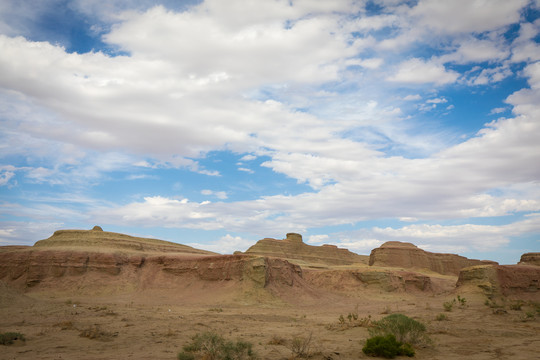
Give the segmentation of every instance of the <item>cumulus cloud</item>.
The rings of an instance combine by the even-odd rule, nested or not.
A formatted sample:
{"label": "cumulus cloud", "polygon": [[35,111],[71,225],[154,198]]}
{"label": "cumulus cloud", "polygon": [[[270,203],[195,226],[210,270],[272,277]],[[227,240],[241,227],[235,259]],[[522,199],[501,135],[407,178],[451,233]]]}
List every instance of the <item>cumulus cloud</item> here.
{"label": "cumulus cloud", "polygon": [[[275,188],[240,201],[220,186],[205,185],[194,192],[221,200],[198,202],[168,195],[166,188],[110,203],[85,204],[84,211],[41,203],[30,207],[6,203],[3,212],[53,222],[51,216],[142,226],[234,231],[280,236],[284,227],[299,232],[328,225],[351,224],[378,218],[413,219],[417,221],[494,216],[540,211],[538,188],[540,153],[539,136],[540,70],[537,41],[538,22],[520,24],[519,36],[509,44],[501,34],[520,19],[520,12],[529,1],[419,1],[413,5],[385,1],[381,14],[367,15],[362,2],[344,0],[327,2],[305,0],[256,2],[211,0],[175,8],[171,1],[159,6],[143,0],[128,9],[123,1],[70,1],[76,11],[98,17],[95,30],[104,36],[99,39],[123,55],[113,56],[105,52],[70,53],[62,43],[31,40],[22,27],[11,22],[0,22],[0,108],[3,161],[0,174],[0,186],[14,184],[14,180],[58,186],[91,186],[114,172],[181,169],[223,180],[227,175],[205,159],[210,152],[232,152],[240,158],[236,169],[253,178],[263,172],[307,186],[291,195]],[[454,99],[437,91],[453,84],[481,88],[512,76],[519,61],[530,87],[515,92],[505,100],[514,114],[485,125],[476,135],[460,142],[447,139],[448,131],[420,129],[406,107],[428,110]],[[524,223],[512,230],[468,224],[455,227],[416,224],[402,228],[377,228],[356,238],[351,236],[338,239],[354,249],[372,248],[389,238],[424,240],[431,234],[444,240],[444,247],[467,245],[457,238],[478,235],[477,249],[488,243],[503,246],[511,235],[525,232]],[[241,238],[228,234],[213,247],[228,251],[248,243]],[[437,55],[428,59],[412,53],[415,47],[434,48]],[[256,163],[242,163],[264,158],[261,171],[254,171]],[[37,8],[25,18],[28,24],[42,11]],[[23,166],[10,165],[15,158],[25,158]],[[466,65],[473,70],[458,74],[458,65]],[[14,13],[13,1],[0,4]],[[314,235],[309,241],[322,241],[326,235]],[[128,180],[147,175],[125,175]]]}
{"label": "cumulus cloud", "polygon": [[185,244],[186,245],[201,249],[223,254],[231,254],[237,251],[244,251],[254,244],[256,240],[250,239],[246,239],[239,236],[234,236],[227,234],[221,237],[216,241],[211,244],[194,242]]}
{"label": "cumulus cloud", "polygon": [[422,0],[411,11],[412,15],[418,18],[418,21],[432,30],[441,33],[467,33],[469,32],[478,33],[493,30],[519,21],[521,9],[528,3],[528,0],[517,0],[513,1],[495,0],[487,2],[482,0],[458,0],[454,1]]}
{"label": "cumulus cloud", "polygon": [[459,74],[452,70],[447,70],[444,65],[435,62],[430,60],[425,60],[418,58],[414,58],[400,63],[395,73],[387,78],[388,81],[405,83],[418,84],[432,83],[438,85],[443,85],[455,82],[458,78]]}

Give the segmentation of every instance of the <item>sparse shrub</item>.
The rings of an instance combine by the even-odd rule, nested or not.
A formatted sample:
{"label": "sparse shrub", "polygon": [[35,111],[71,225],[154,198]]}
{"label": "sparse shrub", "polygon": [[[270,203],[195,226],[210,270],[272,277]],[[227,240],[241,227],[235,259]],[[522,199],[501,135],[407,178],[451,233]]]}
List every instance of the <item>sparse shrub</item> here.
{"label": "sparse shrub", "polygon": [[61,330],[72,330],[74,327],[74,325],[72,321],[62,321],[64,322],[60,322],[53,325],[55,327],[60,327]]}
{"label": "sparse shrub", "polygon": [[210,308],[212,309],[207,310],[211,312],[215,312],[219,313],[223,312],[223,309],[221,308]]}
{"label": "sparse shrub", "polygon": [[443,303],[443,307],[445,311],[450,312],[453,310],[453,307],[456,302],[456,301],[454,298],[452,301],[448,301]]}
{"label": "sparse shrub", "polygon": [[496,300],[488,300],[488,299],[483,303],[487,306],[488,306],[493,309],[504,308],[504,304],[501,305],[496,302]]}
{"label": "sparse shrub", "polygon": [[367,340],[365,345],[362,350],[366,355],[371,356],[375,356],[393,359],[397,356],[401,355],[405,355],[410,357],[414,356],[414,350],[411,345],[397,341],[395,336],[391,334],[384,336],[375,336]]}
{"label": "sparse shrub", "polygon": [[14,343],[14,341],[21,340],[19,341],[24,341],[26,340],[23,334],[16,332],[7,332],[3,333],[0,333],[0,345],[10,345]]}
{"label": "sparse shrub", "polygon": [[270,345],[285,345],[286,341],[284,338],[274,335],[270,341],[267,343]]}
{"label": "sparse shrub", "polygon": [[291,343],[290,348],[292,352],[293,358],[307,358],[311,356],[311,348],[312,334],[311,332],[307,337],[299,336],[294,337]]}
{"label": "sparse shrub", "polygon": [[507,314],[507,311],[505,309],[501,308],[494,308],[492,312],[494,313],[492,314],[499,315],[503,315]]}
{"label": "sparse shrub", "polygon": [[340,315],[338,319],[338,325],[334,324],[330,324],[325,327],[329,330],[343,330],[354,327],[366,327],[371,325],[371,314],[366,317],[360,318],[357,312],[350,312],[347,317],[348,321],[346,321],[344,316]]}
{"label": "sparse shrub", "polygon": [[518,300],[518,301],[515,302],[509,305],[509,307],[511,310],[520,311],[522,310],[523,302]]}
{"label": "sparse shrub", "polygon": [[95,326],[85,329],[84,329],[80,332],[79,336],[102,341],[110,341],[115,337],[119,334],[118,333],[114,333],[102,330],[99,326]]}
{"label": "sparse shrub", "polygon": [[466,307],[466,302],[467,302],[465,298],[460,296],[461,295],[457,295],[457,300],[459,304],[460,307],[462,308]]}
{"label": "sparse shrub", "polygon": [[538,302],[530,301],[529,304],[533,308],[537,315],[540,315],[540,302]]}
{"label": "sparse shrub", "polygon": [[374,321],[372,327],[367,330],[371,336],[379,336],[394,335],[398,341],[415,345],[429,342],[429,338],[426,334],[426,329],[425,325],[417,321],[402,314],[397,313],[389,315],[378,321]]}
{"label": "sparse shrub", "polygon": [[532,311],[528,311],[522,316],[520,316],[520,320],[523,322],[530,321],[535,319],[535,313]]}
{"label": "sparse shrub", "polygon": [[183,351],[178,354],[178,360],[189,360],[198,358],[208,360],[233,360],[256,359],[256,356],[252,349],[252,343],[241,341],[234,342],[226,340],[221,336],[213,332],[206,332],[204,333],[195,335],[192,339],[192,342],[183,346]]}
{"label": "sparse shrub", "polygon": [[195,356],[193,354],[184,352],[180,352],[177,357],[178,359],[179,360],[195,360]]}
{"label": "sparse shrub", "polygon": [[449,320],[448,316],[445,314],[441,314],[443,313],[439,314],[438,314],[435,319],[438,321],[445,321]]}

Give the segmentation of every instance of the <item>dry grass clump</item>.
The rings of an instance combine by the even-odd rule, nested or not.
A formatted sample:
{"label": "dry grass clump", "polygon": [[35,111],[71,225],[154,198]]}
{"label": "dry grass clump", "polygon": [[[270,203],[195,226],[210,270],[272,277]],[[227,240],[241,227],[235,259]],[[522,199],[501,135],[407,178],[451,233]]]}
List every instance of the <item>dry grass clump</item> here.
{"label": "dry grass clump", "polygon": [[79,335],[80,337],[84,337],[101,341],[112,341],[114,337],[118,337],[118,333],[109,332],[101,329],[99,326],[96,325],[82,330],[81,331]]}
{"label": "dry grass clump", "polygon": [[180,360],[193,360],[197,359],[212,360],[251,360],[258,359],[252,348],[252,343],[241,341],[234,342],[227,340],[217,333],[211,332],[203,332],[205,333],[195,335],[192,339],[192,342],[183,346],[183,351],[178,354],[177,359]]}
{"label": "dry grass clump", "polygon": [[0,333],[0,345],[11,345],[17,341],[21,341],[23,342],[26,340],[23,334],[16,332],[7,332],[3,333]]}
{"label": "dry grass clump", "polygon": [[292,359],[303,358],[307,358],[311,357],[312,353],[312,332],[310,332],[308,336],[295,336],[292,340],[290,345],[290,349],[292,353]]}

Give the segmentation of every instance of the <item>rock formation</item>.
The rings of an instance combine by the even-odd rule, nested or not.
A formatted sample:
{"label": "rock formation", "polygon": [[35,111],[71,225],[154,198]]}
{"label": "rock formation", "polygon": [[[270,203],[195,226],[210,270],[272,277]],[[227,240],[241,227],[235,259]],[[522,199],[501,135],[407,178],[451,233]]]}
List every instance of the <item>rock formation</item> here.
{"label": "rock formation", "polygon": [[527,265],[540,266],[540,253],[536,252],[531,252],[533,253],[526,253],[521,256],[520,260],[519,265]]}
{"label": "rock formation", "polygon": [[457,284],[458,291],[479,291],[490,298],[496,296],[507,296],[530,297],[537,299],[540,294],[540,267],[519,265],[483,265],[464,268],[460,272]]}
{"label": "rock formation", "polygon": [[375,269],[365,268],[342,270],[311,270],[304,271],[304,279],[315,287],[325,289],[334,292],[350,293],[353,292],[363,292],[370,289],[375,291],[396,292],[439,292],[443,290],[450,290],[455,286],[455,282],[450,280],[443,284],[439,282],[434,283],[430,277],[422,274],[408,271],[396,271],[381,269]]}
{"label": "rock formation", "polygon": [[63,230],[55,232],[49,239],[39,241],[32,247],[24,246],[0,247],[0,282],[23,291],[59,291],[63,293],[80,295],[87,294],[115,293],[119,294],[149,291],[186,299],[198,291],[211,299],[226,293],[246,299],[253,296],[266,298],[289,292],[313,293],[302,277],[302,268],[285,260],[244,255],[220,255],[182,245],[159,240],[138,238],[95,229],[91,230]]}
{"label": "rock formation", "polygon": [[61,230],[55,231],[53,235],[47,239],[38,241],[34,245],[35,248],[47,248],[51,247],[58,248],[90,248],[94,251],[109,251],[112,249],[127,251],[148,252],[161,252],[184,253],[211,255],[216,255],[213,252],[197,249],[184,245],[156,239],[142,238],[111,232],[105,232],[100,226],[96,226],[91,230]]}
{"label": "rock formation", "polygon": [[356,263],[367,263],[367,257],[359,255],[342,248],[332,245],[313,246],[304,243],[300,234],[292,233],[287,233],[286,239],[280,240],[269,238],[260,240],[246,251],[245,254],[280,258],[288,260],[295,263],[318,266],[316,265],[350,265]]}
{"label": "rock formation", "polygon": [[458,275],[461,269],[469,266],[491,264],[497,264],[497,262],[471,259],[461,256],[453,254],[449,254],[433,253],[422,250],[413,244],[394,241],[390,241],[385,243],[378,248],[372,250],[369,259],[369,266],[395,267],[411,269],[425,269],[446,275]]}

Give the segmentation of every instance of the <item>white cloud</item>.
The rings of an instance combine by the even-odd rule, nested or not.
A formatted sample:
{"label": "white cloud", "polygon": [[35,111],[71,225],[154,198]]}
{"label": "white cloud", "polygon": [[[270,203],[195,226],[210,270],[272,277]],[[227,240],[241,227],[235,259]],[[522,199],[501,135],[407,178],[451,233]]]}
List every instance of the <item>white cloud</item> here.
{"label": "white cloud", "polygon": [[0,166],[0,186],[4,186],[9,184],[10,179],[14,177],[16,168],[14,166],[8,165],[6,166]]}
{"label": "white cloud", "polygon": [[189,243],[185,244],[196,248],[215,252],[223,254],[231,254],[237,251],[243,251],[247,250],[250,246],[254,245],[255,241],[237,236],[233,236],[229,234],[224,235],[218,240],[209,244],[209,243]]}
{"label": "white cloud", "polygon": [[380,58],[370,58],[368,59],[360,60],[358,64],[361,66],[371,70],[380,68],[383,63],[384,63],[384,59]]}
{"label": "white cloud", "polygon": [[252,174],[255,172],[251,169],[243,167],[239,167],[238,170],[239,171],[246,172]]}
{"label": "white cloud", "polygon": [[540,60],[540,46],[534,39],[540,32],[540,21],[538,19],[533,23],[525,23],[520,25],[520,30],[518,38],[515,39],[513,43],[512,56],[511,60],[515,62],[528,61],[532,61],[532,62]]}
{"label": "white cloud", "polygon": [[497,108],[493,108],[490,112],[489,114],[491,115],[495,114],[499,114],[504,112],[508,110],[507,109],[503,107],[499,107]]}
{"label": "white cloud", "polygon": [[245,155],[239,160],[244,161],[251,161],[256,159],[257,157],[257,156],[250,154],[246,154],[248,155]]}
{"label": "white cloud", "polygon": [[491,62],[497,62],[506,59],[510,54],[509,49],[505,48],[504,39],[499,38],[491,39],[478,39],[474,37],[471,37],[459,43],[459,47],[455,52],[441,56],[440,61],[445,62],[453,62],[458,64],[477,63],[486,61]]}
{"label": "white cloud", "polygon": [[404,61],[400,64],[395,74],[386,78],[388,81],[405,83],[418,84],[432,83],[438,85],[443,85],[455,82],[458,78],[459,74],[452,70],[447,70],[444,66],[433,61],[427,61],[417,58]]}
{"label": "white cloud", "polygon": [[417,94],[413,94],[415,95],[408,95],[403,98],[403,100],[408,101],[415,101],[420,100],[422,99],[421,95]]}
{"label": "white cloud", "polygon": [[310,235],[307,241],[307,243],[312,244],[316,244],[318,245],[329,241],[329,236],[325,234],[322,235]]}
{"label": "white cloud", "polygon": [[489,1],[479,0],[459,0],[449,1],[427,0],[422,0],[411,10],[411,15],[417,17],[420,24],[427,26],[433,31],[444,33],[459,33],[474,32],[479,33],[496,29],[519,21],[521,9],[528,3],[528,0],[515,0],[511,1],[501,0],[493,0]]}
{"label": "white cloud", "polygon": [[447,103],[448,101],[446,98],[442,97],[438,98],[435,98],[426,100],[426,103],[434,104],[438,104]]}
{"label": "white cloud", "polygon": [[215,191],[206,189],[202,189],[204,190],[201,190],[201,194],[208,196],[214,196],[222,200],[227,199],[228,197],[227,193],[224,191]]}

